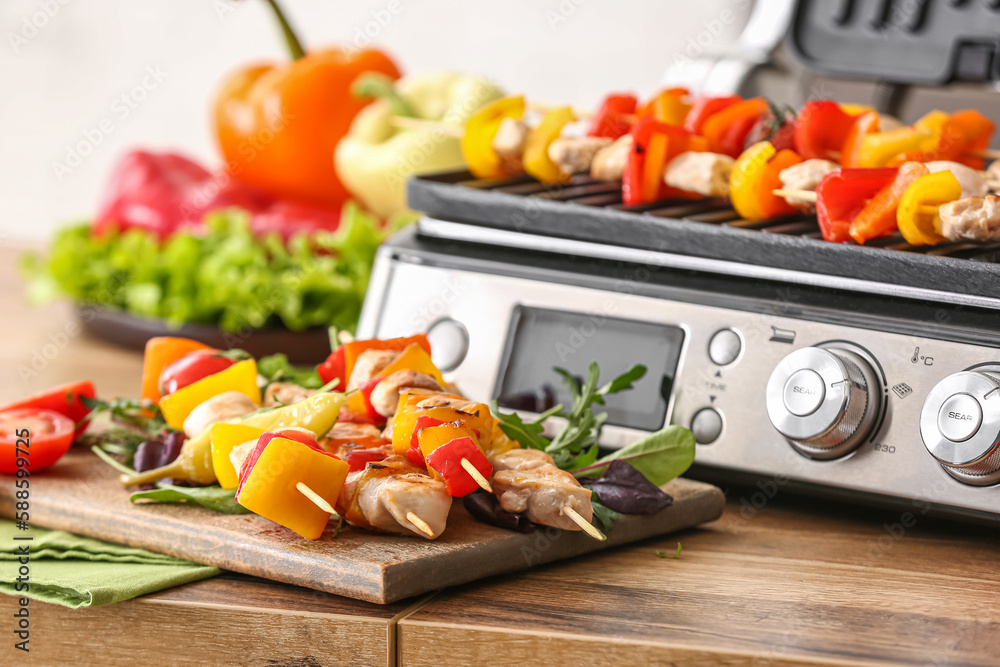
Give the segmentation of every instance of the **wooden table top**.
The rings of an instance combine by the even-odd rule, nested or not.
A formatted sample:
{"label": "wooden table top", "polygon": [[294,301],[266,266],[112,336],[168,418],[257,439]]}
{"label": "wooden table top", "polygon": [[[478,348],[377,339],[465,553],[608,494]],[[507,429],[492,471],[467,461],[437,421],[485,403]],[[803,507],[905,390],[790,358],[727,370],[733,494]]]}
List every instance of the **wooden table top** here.
{"label": "wooden table top", "polygon": [[[168,664],[354,665],[530,664],[815,665],[1000,665],[1000,536],[983,528],[917,516],[914,523],[898,511],[865,509],[781,493],[752,513],[744,504],[754,490],[733,487],[726,516],[702,528],[409,601],[383,607],[239,575],[224,576],[107,607],[75,611],[40,603],[32,607],[32,661],[42,665],[89,657],[113,665],[167,659]],[[138,386],[141,356],[73,333],[71,308],[63,305],[30,311],[14,276],[15,252],[0,247],[0,303],[7,327],[0,341],[0,402],[61,382],[92,377],[103,395],[135,395]],[[0,663],[9,664],[14,655],[10,640],[0,641]],[[15,599],[0,595],[0,618],[9,618]],[[678,559],[657,558],[656,549],[672,554],[679,540],[684,548]],[[84,647],[101,645],[100,653],[89,653]]]}

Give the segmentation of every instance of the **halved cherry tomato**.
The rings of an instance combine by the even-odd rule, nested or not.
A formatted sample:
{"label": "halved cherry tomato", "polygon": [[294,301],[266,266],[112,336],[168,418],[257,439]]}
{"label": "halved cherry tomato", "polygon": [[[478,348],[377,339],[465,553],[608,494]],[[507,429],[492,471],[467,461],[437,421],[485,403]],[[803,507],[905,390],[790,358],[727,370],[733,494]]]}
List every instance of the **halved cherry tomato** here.
{"label": "halved cherry tomato", "polygon": [[11,410],[27,408],[50,410],[66,416],[76,425],[75,435],[79,436],[85,429],[88,423],[83,419],[91,412],[81,401],[81,397],[93,399],[96,395],[93,381],[81,381],[57,386],[42,392],[37,393],[1,407],[0,412],[5,412]]}
{"label": "halved cherry tomato", "polygon": [[22,467],[33,473],[51,467],[69,450],[74,438],[74,423],[67,416],[51,410],[28,408],[21,408],[0,412],[0,474],[14,474],[18,469],[18,461],[22,460]]}
{"label": "halved cherry tomato", "polygon": [[159,385],[161,395],[165,396],[173,393],[204,378],[227,369],[237,362],[232,357],[222,356],[218,350],[207,349],[192,352],[165,367],[161,373]]}

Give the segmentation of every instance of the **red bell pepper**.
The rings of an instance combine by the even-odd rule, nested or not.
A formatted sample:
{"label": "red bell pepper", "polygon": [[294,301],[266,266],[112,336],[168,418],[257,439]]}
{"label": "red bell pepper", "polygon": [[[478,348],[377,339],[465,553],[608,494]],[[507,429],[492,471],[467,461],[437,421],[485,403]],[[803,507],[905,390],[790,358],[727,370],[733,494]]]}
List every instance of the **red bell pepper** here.
{"label": "red bell pepper", "polygon": [[687,131],[680,127],[661,122],[647,115],[637,120],[631,131],[634,141],[623,175],[622,193],[623,201],[628,207],[685,194],[664,184],[663,177],[665,166],[673,157],[692,148],[695,143]]}
{"label": "red bell pepper", "polygon": [[484,454],[470,437],[462,437],[453,440],[437,448],[426,457],[428,467],[433,469],[445,481],[449,495],[459,497],[467,495],[480,488],[478,484],[462,465],[461,460],[465,459],[489,481],[494,470]]}
{"label": "red bell pepper", "polygon": [[373,462],[380,461],[386,458],[387,454],[379,449],[374,449],[359,448],[353,450],[346,454],[344,460],[349,464],[349,471],[353,472],[365,469],[369,462]]}
{"label": "red bell pepper", "polygon": [[632,123],[631,116],[635,116],[638,100],[633,94],[613,94],[606,95],[593,117],[587,132],[588,136],[617,139],[627,133]]}
{"label": "red bell pepper", "polygon": [[684,121],[684,129],[693,134],[701,134],[705,122],[712,115],[742,101],[741,97],[736,95],[717,97],[703,97],[695,100]]}
{"label": "red bell pepper", "polygon": [[359,387],[359,392],[364,400],[365,409],[369,418],[376,424],[384,422],[385,418],[377,412],[371,402],[371,395],[376,386],[384,380],[386,376],[381,376],[363,382]]}
{"label": "red bell pepper", "polygon": [[930,172],[924,164],[916,162],[907,162],[900,166],[895,177],[890,183],[879,190],[864,206],[852,220],[849,231],[851,237],[859,244],[863,244],[868,240],[889,234],[897,228],[897,209],[904,194],[915,181]]}
{"label": "red bell pepper", "polygon": [[845,168],[832,171],[825,176],[817,187],[817,215],[823,238],[828,241],[837,242],[845,242],[851,238],[849,232],[852,221],[871,198],[896,177],[899,169],[893,168],[863,169],[849,169]]}
{"label": "red bell pepper", "polygon": [[800,111],[795,123],[795,140],[798,153],[805,159],[814,159],[837,160],[856,118],[845,112],[837,103],[830,100],[813,100],[806,103]]}
{"label": "red bell pepper", "polygon": [[18,409],[49,410],[63,415],[72,421],[75,426],[75,438],[85,430],[88,423],[84,418],[92,411],[82,403],[82,398],[94,399],[96,394],[93,382],[89,381],[82,381],[57,386],[0,407],[0,412],[6,412]]}

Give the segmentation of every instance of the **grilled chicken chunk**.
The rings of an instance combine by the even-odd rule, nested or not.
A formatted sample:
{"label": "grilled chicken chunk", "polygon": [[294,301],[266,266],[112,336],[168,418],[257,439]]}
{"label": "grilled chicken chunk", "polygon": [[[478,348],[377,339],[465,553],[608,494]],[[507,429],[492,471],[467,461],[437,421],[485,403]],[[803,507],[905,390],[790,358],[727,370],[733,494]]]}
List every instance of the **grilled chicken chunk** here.
{"label": "grilled chicken chunk", "polygon": [[358,356],[345,389],[336,388],[340,391],[350,391],[357,388],[366,381],[371,379],[390,364],[401,352],[391,350],[366,350]]}
{"label": "grilled chicken chunk", "polygon": [[728,197],[730,176],[735,160],[727,155],[705,152],[686,152],[679,155],[669,162],[665,171],[664,180],[667,185],[687,191],[711,197]]}
{"label": "grilled chicken chunk", "polygon": [[315,390],[310,390],[293,383],[283,382],[272,382],[266,387],[263,398],[263,406],[268,407],[280,405],[290,405],[306,398],[314,394]]}
{"label": "grilled chicken chunk", "polygon": [[932,173],[943,171],[950,171],[962,187],[961,198],[974,197],[983,197],[990,191],[983,173],[960,163],[949,161],[932,161],[924,163],[928,170]]}
{"label": "grilled chicken chunk", "polygon": [[492,142],[492,148],[497,155],[504,159],[520,159],[523,154],[530,131],[530,127],[521,119],[506,118],[501,121]]}
{"label": "grilled chicken chunk", "polygon": [[633,139],[630,134],[626,134],[597,152],[591,163],[590,172],[591,177],[597,180],[610,181],[621,180],[633,145]]}
{"label": "grilled chicken chunk", "polygon": [[372,406],[382,417],[389,417],[394,415],[398,406],[400,393],[402,389],[416,388],[440,391],[444,389],[432,376],[412,370],[402,370],[394,373],[379,382],[372,390],[369,399]]}
{"label": "grilled chicken chunk", "polygon": [[192,410],[183,422],[184,433],[190,438],[196,437],[209,427],[216,423],[243,416],[258,409],[257,405],[244,394],[236,391],[228,391],[216,395],[200,404]]}
{"label": "grilled chicken chunk", "polygon": [[[349,473],[338,502],[338,511],[350,524],[363,528],[403,534],[415,534],[430,540],[438,536],[445,530],[452,499],[448,494],[445,483],[428,476],[403,456],[392,456],[382,461],[369,463],[364,470]],[[433,535],[429,535],[407,517],[410,512],[428,525]]]}
{"label": "grilled chicken chunk", "polygon": [[564,173],[569,174],[588,172],[597,153],[604,148],[612,144],[612,140],[608,138],[584,136],[578,137],[564,137],[557,139],[551,143],[548,149],[548,156]]}
{"label": "grilled chicken chunk", "polygon": [[1000,160],[993,160],[987,168],[984,175],[991,192],[1000,192]]}
{"label": "grilled chicken chunk", "polygon": [[337,422],[326,435],[326,439],[331,440],[358,440],[375,437],[382,437],[379,428],[371,424],[362,424],[346,422]]}
{"label": "grilled chicken chunk", "polygon": [[[840,167],[835,163],[827,160],[817,159],[810,159],[782,170],[779,175],[783,189],[789,189],[814,191],[825,175]],[[814,202],[789,197],[785,200],[791,205],[804,210],[811,210],[815,206]]]}
{"label": "grilled chicken chunk", "polygon": [[564,509],[568,505],[588,521],[592,521],[591,491],[581,486],[573,475],[556,467],[550,455],[538,450],[515,449],[493,457],[490,462],[494,467],[494,473],[491,483],[502,508],[508,512],[523,513],[533,522],[566,530],[582,530],[579,526],[565,514]]}
{"label": "grilled chicken chunk", "polygon": [[1000,196],[991,194],[984,197],[968,197],[939,206],[939,214],[941,221],[940,234],[950,241],[988,241],[1000,239]]}

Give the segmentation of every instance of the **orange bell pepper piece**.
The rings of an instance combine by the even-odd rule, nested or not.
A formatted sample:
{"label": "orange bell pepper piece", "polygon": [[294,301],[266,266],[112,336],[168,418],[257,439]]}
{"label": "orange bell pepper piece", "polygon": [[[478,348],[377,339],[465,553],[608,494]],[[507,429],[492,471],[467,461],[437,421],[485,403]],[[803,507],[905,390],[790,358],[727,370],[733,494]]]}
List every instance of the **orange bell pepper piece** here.
{"label": "orange bell pepper piece", "polygon": [[290,529],[308,539],[319,539],[331,515],[319,507],[296,487],[298,483],[303,483],[331,506],[335,506],[349,469],[348,464],[335,456],[298,441],[282,437],[274,437],[262,448],[258,447],[244,465],[236,497],[237,502],[247,509]]}
{"label": "orange bell pepper piece", "polygon": [[415,433],[419,449],[425,458],[438,448],[456,438],[469,437],[478,442],[478,439],[470,426],[462,421],[455,421],[421,429]]}
{"label": "orange bell pepper piece", "polygon": [[857,168],[862,166],[863,147],[866,137],[879,131],[879,115],[875,112],[870,112],[861,115],[855,119],[849,130],[840,154],[840,165],[849,168]]}
{"label": "orange bell pepper piece", "polygon": [[727,107],[709,117],[702,125],[702,133],[707,138],[710,151],[729,155],[736,159],[743,150],[745,140],[764,113],[768,111],[768,102],[763,98],[758,97],[742,101]]}
{"label": "orange bell pepper piece", "polygon": [[741,153],[734,164],[730,177],[730,197],[733,207],[740,216],[747,220],[755,220],[764,218],[761,208],[759,196],[763,174],[767,164],[776,154],[775,148],[770,142],[762,141],[751,146]]}
{"label": "orange bell pepper piece", "polygon": [[802,162],[802,158],[794,151],[789,149],[783,149],[767,162],[760,177],[758,196],[758,206],[761,214],[765,219],[792,213],[796,210],[784,198],[774,194],[774,190],[781,188],[780,172],[787,168]]}
{"label": "orange bell pepper piece", "polygon": [[350,86],[361,73],[379,72],[396,80],[400,74],[396,66],[386,54],[376,50],[357,51],[338,48],[305,53],[274,3],[268,3],[277,12],[293,57],[290,63],[254,65],[239,70],[224,81],[214,102],[213,115],[217,139],[230,174],[273,196],[328,207],[340,207],[350,196],[336,174],[332,157],[337,144],[348,131],[355,115],[370,101],[353,96]]}
{"label": "orange bell pepper piece", "polygon": [[908,188],[919,178],[930,173],[926,166],[917,162],[907,162],[900,166],[898,173],[891,182],[876,193],[865,205],[850,224],[849,233],[857,243],[863,244],[868,240],[891,233],[897,226],[897,210],[901,199]]}
{"label": "orange bell pepper piece", "polygon": [[662,91],[649,101],[640,107],[637,113],[638,117],[651,116],[661,122],[671,125],[683,126],[692,105],[683,100],[690,94],[687,88],[671,88]]}
{"label": "orange bell pepper piece", "polygon": [[162,372],[165,367],[194,351],[211,349],[210,347],[194,340],[177,337],[155,337],[148,340],[145,347],[141,384],[141,398],[156,403],[160,401],[159,379]]}
{"label": "orange bell pepper piece", "polygon": [[932,112],[920,120],[934,131],[933,136],[934,146],[920,151],[909,151],[894,158],[890,165],[898,165],[905,161],[927,162],[937,160],[955,161],[975,169],[982,170],[984,166],[984,159],[976,154],[988,147],[994,128],[994,123],[976,110],[962,110],[954,113],[942,120],[938,112]]}

